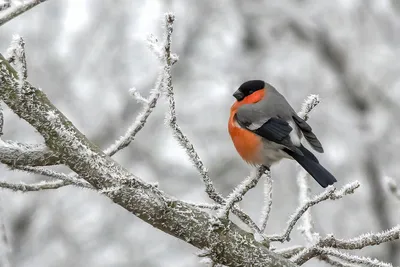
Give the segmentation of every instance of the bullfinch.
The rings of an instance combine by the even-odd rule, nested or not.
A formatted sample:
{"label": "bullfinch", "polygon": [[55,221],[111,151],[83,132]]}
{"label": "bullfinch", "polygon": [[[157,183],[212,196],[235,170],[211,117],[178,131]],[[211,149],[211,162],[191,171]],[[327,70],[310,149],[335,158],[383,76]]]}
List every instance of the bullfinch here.
{"label": "bullfinch", "polygon": [[312,152],[303,146],[300,138],[304,137],[315,151],[323,153],[323,147],[307,122],[297,115],[297,114],[284,97],[271,85],[261,80],[252,80],[244,83],[237,89],[233,95],[237,100],[231,107],[228,125],[228,129],[234,145],[240,156],[248,163],[252,165],[263,165],[268,169],[283,158],[294,159],[324,188],[331,185],[337,181],[333,175],[322,166]]}

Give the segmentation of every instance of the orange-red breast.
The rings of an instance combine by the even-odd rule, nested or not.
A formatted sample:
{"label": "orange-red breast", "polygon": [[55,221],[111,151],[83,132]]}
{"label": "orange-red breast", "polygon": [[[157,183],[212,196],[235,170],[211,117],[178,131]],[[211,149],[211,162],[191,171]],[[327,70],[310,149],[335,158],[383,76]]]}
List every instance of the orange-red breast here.
{"label": "orange-red breast", "polygon": [[300,143],[303,135],[312,148],[318,152],[323,153],[323,148],[320,142],[312,131],[312,128],[303,119],[298,116],[294,110],[282,95],[271,85],[261,80],[252,80],[244,83],[239,87],[233,95],[237,101],[232,105],[228,125],[228,129],[234,145],[240,156],[248,163],[254,165],[265,165],[269,170],[270,166],[284,158],[293,159],[297,161],[323,188],[333,184],[336,180],[334,176],[321,165],[316,157]]}

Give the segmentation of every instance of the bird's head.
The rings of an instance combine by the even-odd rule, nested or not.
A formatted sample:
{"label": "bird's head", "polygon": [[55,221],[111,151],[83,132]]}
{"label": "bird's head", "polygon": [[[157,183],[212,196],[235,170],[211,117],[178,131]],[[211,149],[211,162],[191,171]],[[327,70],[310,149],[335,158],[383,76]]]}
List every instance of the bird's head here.
{"label": "bird's head", "polygon": [[241,101],[248,96],[251,95],[256,92],[265,88],[265,82],[261,80],[251,80],[244,83],[237,89],[233,95],[235,97],[237,101]]}

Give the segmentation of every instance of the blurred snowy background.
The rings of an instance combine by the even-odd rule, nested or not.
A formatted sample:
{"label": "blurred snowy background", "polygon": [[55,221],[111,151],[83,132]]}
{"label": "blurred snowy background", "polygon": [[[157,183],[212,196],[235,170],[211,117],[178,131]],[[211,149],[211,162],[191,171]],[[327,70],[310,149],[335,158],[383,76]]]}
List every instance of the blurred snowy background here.
{"label": "blurred snowy background", "polygon": [[[319,159],[339,179],[338,186],[358,179],[363,185],[356,193],[341,200],[324,202],[313,209],[316,228],[323,234],[333,233],[340,238],[356,236],[362,233],[383,230],[400,222],[399,205],[391,195],[387,195],[382,181],[385,174],[400,181],[400,171],[398,167],[400,138],[400,83],[400,2],[396,0],[355,0],[321,1],[317,0],[245,1],[126,0],[112,1],[84,0],[51,0],[0,27],[0,51],[5,52],[14,33],[25,37],[30,82],[42,88],[53,102],[85,134],[100,147],[105,148],[121,135],[135,118],[140,106],[128,93],[129,88],[135,87],[145,96],[154,85],[159,64],[147,47],[146,38],[151,33],[159,36],[164,12],[171,11],[176,15],[173,49],[181,58],[173,69],[179,124],[194,144],[209,170],[218,190],[226,195],[248,174],[249,168],[236,153],[227,132],[228,111],[234,99],[231,95],[242,82],[251,79],[264,79],[278,88],[295,108],[299,109],[303,100],[310,94],[319,94],[323,101],[311,114],[310,123],[327,151]],[[12,246],[11,259],[13,266],[166,266],[203,266],[195,255],[197,249],[146,224],[97,193],[69,187],[60,190],[23,194],[1,190],[1,207]],[[195,201],[208,201],[198,174],[163,123],[166,104],[161,100],[148,123],[131,145],[116,156],[117,161],[143,179],[159,183],[161,188],[180,199]],[[274,183],[273,208],[268,233],[281,232],[289,216],[297,206],[296,163],[285,161],[272,168]],[[4,138],[25,142],[41,142],[41,137],[27,124],[7,109],[5,115]],[[400,264],[400,248],[398,242],[362,250],[361,254]],[[246,196],[241,205],[256,221],[263,203],[262,184]],[[12,182],[37,182],[41,177],[8,171],[3,165],[0,170],[2,179]],[[304,244],[300,232],[296,230],[291,244]],[[326,266],[314,259],[305,266]],[[313,193],[322,192],[317,184],[313,183]]]}

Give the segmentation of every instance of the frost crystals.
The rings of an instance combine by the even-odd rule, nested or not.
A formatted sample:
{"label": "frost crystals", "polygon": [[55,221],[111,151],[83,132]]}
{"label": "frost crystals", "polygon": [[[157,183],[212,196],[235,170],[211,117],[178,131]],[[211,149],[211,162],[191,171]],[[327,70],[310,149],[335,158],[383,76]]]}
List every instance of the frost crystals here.
{"label": "frost crystals", "polygon": [[18,89],[20,93],[23,93],[23,88],[28,75],[27,72],[27,68],[25,52],[25,43],[22,37],[18,35],[14,35],[10,46],[7,51],[6,56],[6,58],[16,71],[18,76],[17,79],[18,85]]}

